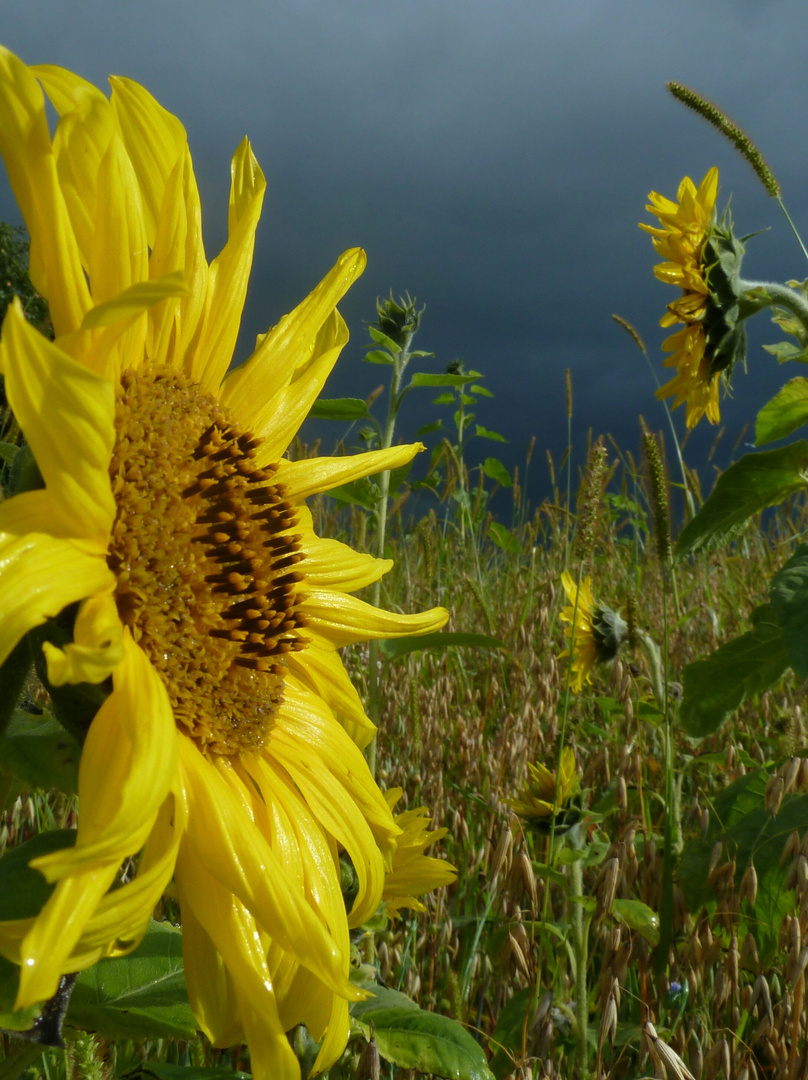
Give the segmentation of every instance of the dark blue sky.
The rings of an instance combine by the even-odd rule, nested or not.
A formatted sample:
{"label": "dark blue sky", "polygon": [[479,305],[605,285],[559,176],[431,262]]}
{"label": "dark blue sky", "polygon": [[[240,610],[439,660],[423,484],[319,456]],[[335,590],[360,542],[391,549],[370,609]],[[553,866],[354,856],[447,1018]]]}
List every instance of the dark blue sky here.
{"label": "dark blue sky", "polygon": [[[102,86],[109,72],[139,79],[186,125],[201,189],[209,258],[224,241],[230,156],[245,132],[268,178],[268,188],[240,349],[305,295],[343,249],[359,243],[368,250],[369,268],[342,308],[353,334],[326,394],[366,396],[385,370],[360,363],[376,296],[408,291],[427,305],[419,346],[436,352],[428,370],[441,370],[456,357],[484,373],[495,397],[480,408],[478,421],[509,436],[507,448],[481,442],[468,453],[472,463],[493,451],[510,465],[522,463],[531,435],[538,440],[532,473],[536,496],[546,491],[545,448],[559,458],[566,444],[564,370],[574,375],[576,442],[582,447],[589,426],[636,452],[639,412],[657,427],[665,422],[645,362],[611,317],[614,311],[635,323],[661,367],[659,316],[673,294],[651,276],[654,257],[649,238],[636,227],[651,187],[672,196],[684,173],[699,181],[709,165],[719,165],[722,204],[729,195],[740,232],[773,228],[750,243],[746,277],[806,277],[806,264],[781,215],[742,160],[714,132],[665,94],[666,80],[683,81],[717,102],[755,138],[779,179],[792,216],[808,232],[805,154],[808,83],[802,50],[808,31],[805,0],[652,3],[642,0],[578,0],[565,4],[508,0],[287,0],[286,4],[263,0],[39,0],[33,5],[6,4],[1,40],[28,62],[61,63]],[[778,337],[762,319],[751,336],[750,375],[737,374],[735,396],[722,404],[727,430],[715,461],[726,466],[737,434],[787,376],[759,346]],[[436,413],[428,394],[410,397],[400,430],[407,436]],[[716,434],[705,427],[692,438],[686,457],[698,465]],[[0,218],[15,219],[5,179],[0,186]]]}

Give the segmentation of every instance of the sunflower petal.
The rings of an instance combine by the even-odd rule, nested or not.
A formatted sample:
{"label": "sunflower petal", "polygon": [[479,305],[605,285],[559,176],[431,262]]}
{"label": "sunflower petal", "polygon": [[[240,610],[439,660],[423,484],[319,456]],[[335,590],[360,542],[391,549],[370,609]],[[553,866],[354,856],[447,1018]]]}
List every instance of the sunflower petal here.
{"label": "sunflower petal", "polygon": [[231,167],[231,189],[228,222],[228,240],[222,251],[210,265],[204,316],[195,345],[191,365],[191,378],[212,392],[216,392],[231,360],[237,337],[252,263],[255,231],[259,220],[266,184],[264,176],[245,137],[234,156]]}
{"label": "sunflower petal", "polygon": [[191,904],[183,904],[182,935],[184,967],[189,1000],[200,1028],[215,1047],[227,1047],[243,1041],[244,1031],[232,980],[221,954],[196,917]]}
{"label": "sunflower petal", "polygon": [[[334,311],[336,305],[365,268],[366,254],[360,249],[351,249],[343,254],[332,269],[307,298],[265,335],[260,338],[256,350],[245,363],[229,374],[222,385],[220,396],[242,425],[260,436],[271,436],[278,418],[276,399],[292,382],[300,370],[305,371],[317,357],[315,353],[318,336]],[[316,378],[325,378],[327,374],[322,367]]]}
{"label": "sunflower petal", "polygon": [[53,152],[42,90],[28,68],[8,50],[0,47],[0,151],[5,161],[11,186],[30,235],[29,273],[34,286],[48,299],[52,322],[57,335],[77,328],[91,303],[77,244],[57,175],[56,160]]}
{"label": "sunflower petal", "polygon": [[219,883],[237,897],[274,939],[338,993],[351,999],[359,996],[342,974],[343,958],[314,913],[290,886],[279,861],[264,836],[245,819],[244,809],[216,768],[206,760],[190,740],[182,737],[179,741],[182,775],[190,810],[188,841],[194,860],[203,862]]}
{"label": "sunflower petal", "polygon": [[85,682],[94,684],[102,682],[109,677],[124,657],[123,628],[117,613],[116,605],[111,593],[88,598],[82,604],[74,625],[74,642],[67,644],[63,650],[48,642],[43,643],[43,651],[47,660],[48,681],[55,686]]}
{"label": "sunflower petal", "polygon": [[111,104],[119,125],[128,156],[132,163],[143,199],[143,209],[149,246],[153,247],[167,180],[177,161],[185,151],[187,140],[184,127],[178,119],[161,106],[145,88],[132,80],[119,77],[109,77],[112,88]]}
{"label": "sunflower petal", "polygon": [[[4,660],[15,646],[29,630],[56,616],[67,605],[108,588],[115,582],[104,560],[81,551],[68,541],[37,533],[14,536],[0,532],[0,609],[4,613],[0,625],[0,663]],[[3,522],[3,510],[18,500],[14,499],[0,506],[0,530]]]}
{"label": "sunflower petal", "polygon": [[366,715],[361,699],[350,679],[338,652],[332,648],[322,648],[313,640],[303,653],[290,652],[286,658],[289,674],[288,678],[299,680],[297,684],[301,689],[307,688],[323,699],[339,722],[360,749],[364,749],[372,739],[377,729]]}
{"label": "sunflower petal", "polygon": [[331,590],[306,589],[300,609],[306,618],[306,624],[338,648],[360,641],[376,638],[389,638],[432,633],[444,626],[448,620],[449,614],[444,608],[438,607],[411,614],[399,614],[381,609],[355,597]]}
{"label": "sunflower petal", "polygon": [[301,501],[315,494],[327,491],[337,486],[407,464],[425,447],[419,442],[344,457],[321,457],[294,461],[280,460],[275,480],[285,486],[288,497],[295,501]]}
{"label": "sunflower petal", "polygon": [[49,530],[55,534],[92,540],[100,553],[105,553],[110,529],[116,512],[108,472],[114,439],[114,393],[112,385],[68,357],[27,323],[16,298],[5,318],[0,346],[0,369],[5,375],[8,400],[33,452],[52,501],[54,519]]}

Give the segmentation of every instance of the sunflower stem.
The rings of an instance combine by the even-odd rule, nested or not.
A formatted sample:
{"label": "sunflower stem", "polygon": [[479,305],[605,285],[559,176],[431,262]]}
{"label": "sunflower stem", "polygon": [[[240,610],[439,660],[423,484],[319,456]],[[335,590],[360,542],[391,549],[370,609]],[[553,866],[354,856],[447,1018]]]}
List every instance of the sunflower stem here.
{"label": "sunflower stem", "polygon": [[[417,316],[413,323],[405,321],[399,340],[399,350],[391,352],[393,370],[389,393],[387,415],[382,436],[382,449],[389,449],[393,443],[396,419],[403,397],[401,386],[402,378],[410,359],[410,350],[413,338],[418,326]],[[381,678],[381,653],[378,640],[371,640],[369,644],[369,716],[377,731],[380,724],[382,707]],[[375,554],[377,558],[384,558],[391,470],[385,470],[379,476],[379,496],[376,520]],[[366,757],[371,774],[375,779],[376,767],[377,735],[375,734],[366,750]],[[370,601],[374,607],[379,607],[381,602],[381,580],[377,580],[371,587]],[[386,308],[380,305],[379,310],[381,325]],[[414,313],[414,303],[402,309],[405,314],[411,308]],[[396,307],[391,299],[388,311]]]}
{"label": "sunflower stem", "polygon": [[[777,306],[784,308],[792,313],[808,331],[808,301],[801,293],[784,285],[774,282],[740,280],[738,288],[742,296],[739,306],[739,320],[747,319],[768,307]],[[754,296],[748,295],[754,290],[758,295]]]}

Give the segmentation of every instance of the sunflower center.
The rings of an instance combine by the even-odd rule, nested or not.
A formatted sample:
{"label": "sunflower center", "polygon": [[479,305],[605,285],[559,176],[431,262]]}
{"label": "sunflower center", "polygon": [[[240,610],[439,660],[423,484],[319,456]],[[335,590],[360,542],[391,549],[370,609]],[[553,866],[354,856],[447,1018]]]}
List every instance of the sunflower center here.
{"label": "sunflower center", "polygon": [[164,680],[178,724],[208,756],[256,751],[263,745],[282,697],[286,653],[306,646],[298,631],[304,623],[297,586],[304,576],[292,568],[302,559],[295,509],[273,478],[277,466],[257,468],[253,461],[261,441],[238,429],[214,397],[172,369],[124,371],[116,405],[116,441],[109,472],[118,509],[106,560],[117,577],[116,600],[119,614]]}

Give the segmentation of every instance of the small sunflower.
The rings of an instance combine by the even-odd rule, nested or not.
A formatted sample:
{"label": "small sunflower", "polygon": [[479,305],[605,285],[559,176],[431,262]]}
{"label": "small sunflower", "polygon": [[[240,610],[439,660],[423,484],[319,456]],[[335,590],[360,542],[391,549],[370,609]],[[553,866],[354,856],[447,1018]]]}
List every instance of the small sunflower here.
{"label": "small sunflower", "polygon": [[685,328],[667,338],[662,347],[671,354],[663,363],[677,370],[677,376],[657,392],[659,399],[675,396],[674,407],[686,403],[686,426],[692,429],[705,414],[711,423],[719,422],[719,373],[711,367],[705,324],[712,303],[705,257],[707,242],[714,221],[719,172],[714,166],[706,174],[697,189],[688,176],[680,183],[676,203],[653,191],[646,209],[659,219],[661,228],[640,223],[640,227],[652,235],[654,247],[664,260],[654,268],[655,275],[662,281],[682,288],[682,297],[670,304],[660,323],[665,328],[684,322]]}
{"label": "small sunflower", "polygon": [[578,790],[577,766],[574,752],[571,747],[565,746],[562,751],[558,777],[540,762],[528,763],[529,777],[517,795],[505,801],[515,814],[531,824],[538,825],[546,824],[553,814],[557,813],[557,822],[563,816],[558,813]]}
{"label": "small sunflower", "polygon": [[[425,850],[446,835],[448,829],[429,830],[430,819],[427,807],[418,807],[395,815],[395,823],[401,830],[393,857],[392,869],[385,879],[383,898],[387,904],[387,914],[392,917],[397,916],[402,908],[409,908],[421,912],[427,909],[416,897],[454,882],[457,875],[456,869],[446,861],[425,855]],[[392,811],[402,794],[401,787],[385,791],[386,800]]]}
{"label": "small sunflower", "polygon": [[[438,630],[448,617],[441,607],[416,615],[389,614],[352,597],[392,565],[315,535],[307,496],[410,461],[418,444],[348,457],[288,461],[283,455],[347,341],[347,329],[335,306],[366,265],[362,250],[347,251],[305,301],[265,334],[246,363],[229,374],[266,182],[245,138],[232,159],[227,243],[209,265],[203,247],[200,202],[184,128],[137,83],[114,77],[111,99],[72,72],[49,66],[30,68],[5,49],[0,52],[0,149],[30,234],[30,279],[48,301],[56,340],[49,342],[12,305],[3,325],[0,358],[6,392],[44,483],[0,503],[0,662],[25,634],[40,628],[49,685],[96,683],[109,692],[86,730],[79,777],[80,817],[75,845],[32,861],[55,889],[37,918],[0,923],[0,952],[21,965],[18,1008],[51,997],[61,975],[133,949],[172,876],[181,905],[188,994],[201,1027],[218,1047],[247,1039],[255,1077],[294,1080],[300,1073],[285,1032],[302,1022],[321,1043],[316,1070],[335,1062],[347,1042],[349,1001],[363,995],[349,983],[349,930],[377,910],[403,836],[361,753],[374,732],[337,652],[350,642]],[[349,913],[341,895],[339,857],[344,850],[355,869],[359,890]],[[116,888],[120,865],[139,855],[136,878]],[[52,139],[42,86],[59,118]],[[67,640],[49,632],[58,616],[70,632]]]}
{"label": "small sunflower", "polygon": [[565,571],[562,575],[562,584],[570,604],[560,612],[561,620],[570,625],[563,630],[569,647],[560,654],[559,659],[571,656],[572,674],[571,688],[577,693],[581,692],[584,682],[591,682],[591,672],[597,662],[607,662],[614,659],[627,633],[627,626],[621,617],[609,608],[593,599],[591,588],[591,577],[585,577],[579,589],[571,575]]}

